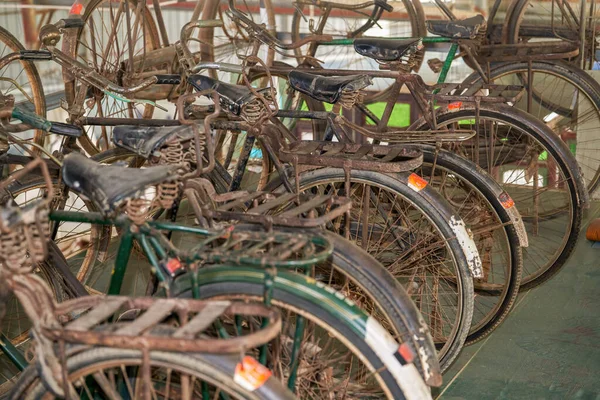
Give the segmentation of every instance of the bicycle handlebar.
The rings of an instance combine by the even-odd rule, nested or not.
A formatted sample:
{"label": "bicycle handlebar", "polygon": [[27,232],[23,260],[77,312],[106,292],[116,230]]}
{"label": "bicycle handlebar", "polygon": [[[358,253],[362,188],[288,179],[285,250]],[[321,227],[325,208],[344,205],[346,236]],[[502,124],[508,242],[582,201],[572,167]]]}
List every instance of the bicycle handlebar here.
{"label": "bicycle handlebar", "polygon": [[329,41],[333,40],[333,36],[329,35],[317,35],[309,36],[292,44],[285,44],[275,37],[263,27],[248,18],[245,13],[235,7],[235,0],[229,0],[229,6],[235,20],[244,24],[246,29],[255,33],[257,39],[265,44],[270,46],[272,45],[284,50],[293,50],[309,43]]}
{"label": "bicycle handlebar", "polygon": [[8,107],[0,112],[0,119],[5,118],[13,118],[22,121],[22,124],[8,125],[2,125],[2,129],[8,131],[17,132],[29,129],[39,129],[51,133],[58,134],[64,136],[79,138],[83,134],[83,130],[79,127],[74,125],[58,122],[50,121],[24,108],[15,105],[12,109],[8,108]]}

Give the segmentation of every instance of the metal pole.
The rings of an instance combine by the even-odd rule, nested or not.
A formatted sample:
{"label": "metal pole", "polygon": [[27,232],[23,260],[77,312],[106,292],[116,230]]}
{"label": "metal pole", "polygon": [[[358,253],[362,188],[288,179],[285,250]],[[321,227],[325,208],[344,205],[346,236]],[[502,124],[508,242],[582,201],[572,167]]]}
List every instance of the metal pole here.
{"label": "metal pole", "polygon": [[586,0],[580,0],[580,58],[580,66],[583,70],[585,66],[585,52],[586,30]]}

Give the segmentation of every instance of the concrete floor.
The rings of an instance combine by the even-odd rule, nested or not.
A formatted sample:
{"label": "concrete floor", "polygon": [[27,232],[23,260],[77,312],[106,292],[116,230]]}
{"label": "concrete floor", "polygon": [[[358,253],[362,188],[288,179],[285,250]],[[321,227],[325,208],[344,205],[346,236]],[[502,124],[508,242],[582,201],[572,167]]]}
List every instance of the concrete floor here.
{"label": "concrete floor", "polygon": [[444,376],[444,386],[434,393],[434,398],[446,400],[467,399],[600,399],[600,243],[593,244],[585,239],[585,230],[591,219],[600,217],[600,202],[595,202],[586,213],[582,226],[581,237],[573,255],[558,275],[548,282],[526,293],[521,293],[510,316],[492,335],[475,345],[465,348],[457,360]]}

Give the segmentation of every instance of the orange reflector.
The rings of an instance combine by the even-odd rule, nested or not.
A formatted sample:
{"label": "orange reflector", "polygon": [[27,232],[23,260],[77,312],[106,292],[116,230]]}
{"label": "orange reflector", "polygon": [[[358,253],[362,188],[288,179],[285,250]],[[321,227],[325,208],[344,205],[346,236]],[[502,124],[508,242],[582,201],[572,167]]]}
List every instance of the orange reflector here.
{"label": "orange reflector", "polygon": [[413,173],[409,176],[408,181],[408,186],[412,189],[418,192],[420,191],[427,186],[427,181],[418,175],[414,173]]}
{"label": "orange reflector", "polygon": [[247,390],[253,391],[259,388],[268,380],[272,373],[269,369],[250,356],[245,356],[241,362],[237,364],[234,376],[234,381]]}
{"label": "orange reflector", "polygon": [[402,357],[407,363],[411,363],[414,359],[414,354],[413,352],[406,343],[402,343],[404,344],[401,344],[398,351]]}
{"label": "orange reflector", "polygon": [[449,111],[457,111],[461,108],[463,103],[460,101],[456,101],[458,102],[449,103],[448,106]]}
{"label": "orange reflector", "polygon": [[73,4],[70,10],[70,14],[73,15],[81,15],[83,12],[83,4],[79,2],[77,2]]}
{"label": "orange reflector", "polygon": [[176,258],[171,258],[173,259],[169,259],[166,264],[166,269],[173,274],[179,270],[182,266],[181,262]]}
{"label": "orange reflector", "polygon": [[505,209],[508,209],[514,206],[515,203],[514,202],[512,198],[506,192],[502,192],[498,197],[501,202],[501,203]]}

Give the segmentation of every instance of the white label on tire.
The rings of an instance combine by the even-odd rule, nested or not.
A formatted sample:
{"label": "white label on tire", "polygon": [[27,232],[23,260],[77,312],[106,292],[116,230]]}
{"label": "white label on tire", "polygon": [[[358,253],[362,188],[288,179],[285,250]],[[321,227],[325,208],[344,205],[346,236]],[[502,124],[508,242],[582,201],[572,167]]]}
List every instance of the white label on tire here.
{"label": "white label on tire", "polygon": [[449,223],[467,259],[469,270],[474,278],[482,278],[483,276],[482,263],[470,230],[466,228],[466,226],[463,220],[454,216],[451,216]]}
{"label": "white label on tire", "polygon": [[367,318],[365,342],[372,348],[382,361],[387,369],[391,373],[402,390],[404,395],[407,400],[416,400],[431,399],[431,394],[429,388],[424,382],[416,367],[411,363],[402,365],[395,355],[398,351],[399,345],[385,329],[373,318]]}

